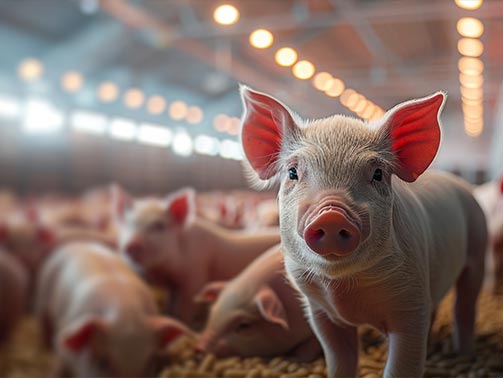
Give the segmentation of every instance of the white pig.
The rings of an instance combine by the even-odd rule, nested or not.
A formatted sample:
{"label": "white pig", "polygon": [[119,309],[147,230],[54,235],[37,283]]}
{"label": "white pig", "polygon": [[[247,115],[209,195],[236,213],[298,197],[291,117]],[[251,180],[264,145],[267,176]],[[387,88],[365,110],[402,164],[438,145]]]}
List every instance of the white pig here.
{"label": "white pig", "polygon": [[474,191],[475,196],[479,202],[486,216],[489,228],[490,240],[490,248],[492,252],[490,256],[492,259],[489,264],[492,275],[493,283],[493,292],[496,294],[503,294],[503,175],[498,182],[492,182],[476,187]]}
{"label": "white pig", "polygon": [[39,277],[36,309],[49,339],[51,339],[61,361],[60,374],[81,377],[136,377],[153,376],[159,354],[163,349],[183,334],[191,335],[190,331],[178,321],[160,316],[151,292],[148,288],[116,253],[99,244],[79,242],[69,244],[59,249],[52,255],[44,266]]}
{"label": "white pig", "polygon": [[5,250],[0,249],[0,343],[6,340],[23,314],[26,303],[27,281],[27,276],[26,271],[20,263]]}
{"label": "white pig", "polygon": [[195,217],[194,191],[189,189],[180,190],[163,199],[142,199],[134,201],[129,195],[117,188],[115,198],[119,227],[119,251],[126,259],[153,284],[165,287],[172,294],[168,312],[187,323],[192,323],[198,308],[192,300],[206,282],[231,279],[247,266],[253,259],[273,245],[279,242],[279,229],[274,229],[251,233],[228,230],[211,222]]}
{"label": "white pig", "polygon": [[234,279],[226,283],[217,282],[206,285],[195,300],[213,303],[208,321],[198,344],[199,349],[212,353],[219,357],[234,355],[245,357],[258,356],[262,357],[285,356],[301,361],[310,361],[321,355],[321,346],[311,330],[305,317],[299,293],[287,282],[284,270],[283,256],[278,245],[259,257]]}
{"label": "white pig", "polygon": [[242,143],[249,163],[260,179],[280,183],[279,206],[282,246],[287,274],[305,296],[310,322],[323,347],[329,377],[356,376],[358,363],[357,325],[369,324],[389,336],[389,350],[384,377],[421,377],[424,369],[430,318],[436,306],[454,283],[457,290],[455,309],[454,346],[461,353],[472,353],[476,302],[483,278],[487,231],[484,215],[471,193],[471,188],[461,180],[447,174],[429,173],[422,175],[436,155],[440,141],[439,115],[446,97],[442,92],[398,105],[386,113],[384,118],[369,124],[353,118],[337,115],[327,118],[304,122],[276,99],[244,87],[242,93],[245,110],[242,120]]}

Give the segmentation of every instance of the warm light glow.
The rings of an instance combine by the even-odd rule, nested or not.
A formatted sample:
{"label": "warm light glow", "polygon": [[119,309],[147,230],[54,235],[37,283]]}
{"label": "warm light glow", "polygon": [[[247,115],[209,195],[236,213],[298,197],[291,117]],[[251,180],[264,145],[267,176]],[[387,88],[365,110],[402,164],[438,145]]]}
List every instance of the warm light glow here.
{"label": "warm light glow", "polygon": [[471,137],[476,137],[480,135],[482,133],[483,129],[483,121],[481,120],[473,122],[465,119],[464,123],[466,136],[467,135]]}
{"label": "warm light glow", "polygon": [[463,98],[471,99],[475,100],[479,98],[482,98],[483,94],[483,89],[481,88],[468,88],[461,86],[460,88],[461,94]]}
{"label": "warm light glow", "polygon": [[229,4],[225,4],[217,7],[214,11],[213,16],[216,23],[223,25],[231,25],[237,22],[239,18],[239,12],[236,7]]}
{"label": "warm light glow", "polygon": [[314,76],[313,81],[313,86],[318,90],[323,92],[329,89],[332,83],[333,78],[331,74],[327,72],[319,72]]}
{"label": "warm light glow", "polygon": [[25,108],[23,112],[24,117],[23,122],[23,128],[25,132],[30,134],[37,133],[52,133],[58,131],[63,127],[64,121],[63,114],[50,103],[43,100],[28,100]]}
{"label": "warm light glow", "polygon": [[137,130],[136,124],[132,121],[128,119],[124,118],[116,118],[111,121],[109,128],[109,135],[114,138],[125,141],[133,140],[135,138]]}
{"label": "warm light glow", "polygon": [[134,109],[140,108],[143,104],[145,99],[144,93],[139,89],[135,88],[134,88],[127,90],[124,95],[124,104],[128,107]]}
{"label": "warm light glow", "polygon": [[483,103],[483,99],[481,98],[474,99],[470,99],[462,97],[462,103],[468,105],[481,105]]}
{"label": "warm light glow", "polygon": [[315,71],[315,67],[314,66],[311,62],[306,60],[303,60],[298,62],[293,66],[292,71],[295,77],[302,80],[306,80],[310,78],[314,75]]}
{"label": "warm light glow", "polygon": [[478,38],[482,35],[484,31],[484,27],[481,21],[475,18],[469,17],[465,17],[458,20],[457,25],[457,29],[458,33],[464,37],[474,38]]}
{"label": "warm light glow", "polygon": [[76,110],[72,114],[70,119],[70,123],[74,129],[80,132],[88,133],[93,134],[103,134],[106,130],[107,125],[108,121],[107,117],[102,114],[93,112]]}
{"label": "warm light glow", "polygon": [[358,114],[364,110],[367,105],[367,99],[362,95],[360,95],[360,96],[357,103],[353,108],[352,110],[356,113]]}
{"label": "warm light glow", "polygon": [[325,91],[325,94],[330,97],[337,97],[341,95],[345,89],[345,85],[343,81],[337,78],[334,78],[331,82],[329,89]]}
{"label": "warm light glow", "polygon": [[172,147],[175,154],[186,157],[192,155],[193,149],[193,143],[191,138],[189,134],[185,131],[181,131],[177,133],[173,139]]}
{"label": "warm light glow", "polygon": [[483,2],[483,0],[455,0],[456,5],[461,8],[463,9],[470,10],[474,10],[479,9]]}
{"label": "warm light glow", "polygon": [[231,118],[224,114],[219,114],[214,118],[213,123],[213,125],[216,130],[220,132],[225,132],[229,131],[232,126],[231,123]]}
{"label": "warm light glow", "polygon": [[376,110],[376,106],[373,103],[369,102],[368,102],[366,107],[365,108],[361,113],[361,117],[364,119],[369,119],[373,115]]}
{"label": "warm light glow", "polygon": [[42,64],[39,60],[32,58],[27,58],[20,62],[18,69],[18,74],[21,79],[27,82],[32,82],[40,79],[44,72],[44,68]]}
{"label": "warm light glow", "polygon": [[84,81],[83,76],[78,72],[74,71],[70,71],[66,73],[62,76],[61,82],[62,88],[66,91],[72,93],[77,91],[81,89],[82,86]]}
{"label": "warm light glow", "polygon": [[197,153],[205,155],[216,156],[219,152],[220,148],[220,144],[218,139],[205,135],[198,135],[195,139],[194,144],[194,148]]}
{"label": "warm light glow", "polygon": [[275,54],[275,60],[278,65],[286,67],[291,66],[297,61],[298,56],[297,52],[293,49],[289,47],[283,47],[278,50]]}
{"label": "warm light glow", "polygon": [[482,42],[478,39],[467,38],[463,38],[458,41],[457,48],[461,55],[472,57],[478,57],[483,54],[484,47]]}
{"label": "warm light glow", "polygon": [[187,111],[186,119],[187,123],[192,124],[197,124],[201,122],[202,122],[204,114],[203,113],[202,109],[197,106],[190,106]]}
{"label": "warm light glow", "polygon": [[159,115],[163,113],[165,111],[166,107],[166,103],[165,99],[161,96],[157,95],[154,95],[149,98],[147,102],[147,108],[148,112],[155,115]]}
{"label": "warm light glow", "polygon": [[355,92],[355,93],[350,94],[347,100],[347,106],[349,109],[353,110],[357,104],[360,98],[360,94]]}
{"label": "warm light glow", "polygon": [[164,126],[146,123],[140,125],[138,130],[138,134],[137,138],[139,142],[146,144],[153,145],[161,147],[165,147],[169,145],[173,138],[172,131]]}
{"label": "warm light glow", "polygon": [[265,29],[257,29],[250,34],[249,41],[252,46],[259,49],[264,49],[270,47],[273,43],[274,39],[273,34],[269,31]]}
{"label": "warm light glow", "polygon": [[180,120],[186,117],[188,110],[188,108],[185,102],[181,101],[174,101],[169,108],[169,114],[172,119],[176,120]]}
{"label": "warm light glow", "polygon": [[483,63],[480,59],[476,58],[468,57],[463,57],[459,59],[458,63],[458,67],[461,73],[474,76],[475,75],[479,75],[483,72],[484,68],[484,64]]}
{"label": "warm light glow", "polygon": [[240,118],[235,117],[231,117],[230,120],[230,126],[228,130],[229,135],[238,136],[241,130],[241,122]]}
{"label": "warm light glow", "polygon": [[112,82],[102,82],[98,88],[98,98],[103,102],[107,103],[112,102],[116,100],[119,94],[119,90],[117,86],[117,85]]}
{"label": "warm light glow", "polygon": [[470,76],[472,75],[466,75],[461,73],[459,76],[459,79],[462,86],[469,88],[478,88],[482,87],[484,80],[482,75]]}
{"label": "warm light glow", "polygon": [[480,118],[483,116],[483,104],[475,105],[462,104],[463,111],[466,117],[467,116],[472,118],[476,116]]}
{"label": "warm light glow", "polygon": [[355,94],[357,93],[353,89],[349,89],[344,90],[344,91],[341,95],[340,100],[341,104],[345,106],[345,107],[349,107],[348,104],[348,102],[349,98]]}

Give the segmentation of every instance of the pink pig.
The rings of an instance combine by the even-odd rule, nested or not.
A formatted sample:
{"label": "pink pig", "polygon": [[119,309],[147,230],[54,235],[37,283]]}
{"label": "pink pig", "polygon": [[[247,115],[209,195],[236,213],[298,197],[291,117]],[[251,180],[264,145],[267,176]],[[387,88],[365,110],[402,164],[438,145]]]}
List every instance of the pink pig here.
{"label": "pink pig", "polygon": [[231,279],[247,266],[253,259],[280,240],[278,228],[252,233],[228,230],[208,221],[195,217],[194,190],[185,189],[174,193],[163,199],[144,199],[135,201],[121,190],[116,190],[116,199],[117,217],[120,223],[119,249],[121,254],[152,283],[164,287],[170,291],[171,297],[169,313],[186,322],[192,323],[198,308],[192,300],[206,282]]}
{"label": "pink pig", "polygon": [[196,299],[200,301],[213,302],[208,322],[198,345],[200,349],[222,357],[230,355],[271,357],[276,356],[287,356],[302,361],[310,361],[321,355],[321,346],[311,330],[305,317],[301,300],[297,292],[286,280],[283,258],[279,246],[275,246],[259,257],[234,279],[228,283],[216,282],[206,285]]}
{"label": "pink pig", "polygon": [[357,325],[369,324],[389,336],[389,353],[384,373],[386,377],[420,377],[423,373],[431,318],[436,306],[452,285],[456,284],[454,347],[461,353],[472,353],[476,302],[483,278],[487,231],[484,215],[466,183],[449,174],[423,173],[436,155],[440,140],[439,114],[446,96],[439,92],[430,96],[398,105],[386,113],[383,119],[369,123],[341,115],[305,122],[274,98],[244,87],[242,93],[245,110],[243,117],[242,142],[247,159],[259,178],[270,183],[280,182],[279,205],[281,234],[286,270],[293,282],[304,295],[312,328],[322,344],[330,377],[356,376],[358,363]]}
{"label": "pink pig", "polygon": [[503,294],[503,175],[499,181],[489,183],[476,187],[474,191],[475,196],[479,202],[486,216],[489,228],[490,240],[490,248],[492,251],[490,269],[492,271],[493,285],[493,292],[496,294]]}
{"label": "pink pig", "polygon": [[48,339],[52,339],[61,363],[59,374],[81,377],[141,377],[154,375],[156,364],[161,356],[160,352],[173,341],[184,334],[191,335],[190,331],[178,321],[160,316],[151,292],[148,288],[124,262],[117,254],[99,244],[79,242],[69,244],[57,250],[49,259],[42,269],[38,282],[37,313],[45,328]]}
{"label": "pink pig", "polygon": [[10,256],[8,252],[0,249],[0,343],[6,340],[22,315],[24,311],[26,303],[27,279],[26,271],[14,257]]}

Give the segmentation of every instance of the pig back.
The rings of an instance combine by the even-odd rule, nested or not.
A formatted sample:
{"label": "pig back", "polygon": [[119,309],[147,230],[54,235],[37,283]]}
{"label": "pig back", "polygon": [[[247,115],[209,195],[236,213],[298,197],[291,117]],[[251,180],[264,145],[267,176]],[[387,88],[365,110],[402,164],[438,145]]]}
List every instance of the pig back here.
{"label": "pig back", "polygon": [[431,299],[433,304],[437,304],[450,288],[460,274],[467,262],[469,251],[469,238],[476,233],[483,239],[486,229],[483,212],[471,193],[471,187],[464,181],[448,173],[430,171],[421,176],[416,182],[408,185],[412,194],[423,209],[427,234],[425,241],[424,256],[421,256],[427,264],[429,278]]}

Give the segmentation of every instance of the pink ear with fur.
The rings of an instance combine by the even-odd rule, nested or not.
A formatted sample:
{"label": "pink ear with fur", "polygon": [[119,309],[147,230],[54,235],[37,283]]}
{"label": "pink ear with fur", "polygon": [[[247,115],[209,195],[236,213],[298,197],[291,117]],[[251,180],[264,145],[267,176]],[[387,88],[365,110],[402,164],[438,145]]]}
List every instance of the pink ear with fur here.
{"label": "pink ear with fur", "polygon": [[285,106],[272,97],[252,90],[246,87],[241,87],[241,94],[245,109],[242,119],[242,130],[241,139],[243,148],[246,156],[251,166],[262,180],[270,179],[276,173],[275,166],[282,145],[284,132],[288,129],[294,127],[295,123],[291,114]]}
{"label": "pink ear with fur", "polygon": [[268,286],[263,286],[256,295],[254,299],[258,309],[262,316],[267,320],[271,322],[279,325],[288,331],[289,325],[285,309],[281,301],[275,292]]}
{"label": "pink ear with fur", "polygon": [[183,226],[191,222],[195,214],[196,209],[195,198],[195,194],[194,190],[189,188],[185,188],[172,194],[166,198],[167,206],[167,210],[176,224]]}
{"label": "pink ear with fur", "polygon": [[183,336],[195,337],[194,333],[190,329],[180,322],[174,319],[160,316],[154,316],[149,320],[150,324],[158,338],[159,345],[161,348],[165,348]]}
{"label": "pink ear with fur", "polygon": [[200,291],[194,298],[194,302],[199,303],[214,303],[218,298],[221,293],[224,289],[227,284],[227,281],[214,281],[216,282],[211,282],[205,285]]}
{"label": "pink ear with fur", "polygon": [[415,181],[427,168],[433,160],[438,150],[440,142],[440,133],[439,116],[446,97],[441,91],[431,96],[406,102],[397,106],[389,111],[385,118],[385,131],[388,132],[391,143],[391,147],[398,161],[398,166],[395,173],[403,180],[409,182]]}
{"label": "pink ear with fur", "polygon": [[72,329],[64,333],[62,341],[63,347],[75,353],[79,352],[82,348],[89,344],[91,339],[104,325],[100,320],[93,318],[87,318]]}

